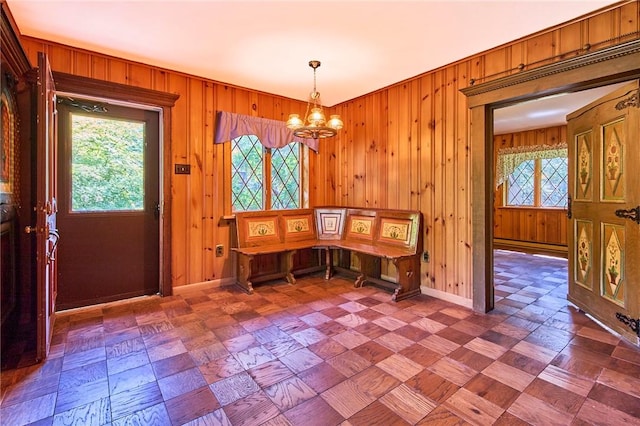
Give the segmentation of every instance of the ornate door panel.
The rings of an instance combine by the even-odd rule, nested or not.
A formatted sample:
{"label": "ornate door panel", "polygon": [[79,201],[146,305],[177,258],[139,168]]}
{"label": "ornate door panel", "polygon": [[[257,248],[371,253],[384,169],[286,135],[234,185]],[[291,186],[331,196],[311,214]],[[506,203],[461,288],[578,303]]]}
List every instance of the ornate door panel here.
{"label": "ornate door panel", "polygon": [[55,316],[55,304],[57,292],[56,277],[56,265],[55,254],[59,236],[56,223],[57,203],[57,178],[56,107],[56,99],[54,83],[47,56],[40,52],[38,56],[37,107],[37,136],[36,157],[37,165],[36,188],[36,223],[35,227],[27,227],[27,232],[35,233],[36,241],[37,319],[37,331],[36,356],[39,361],[47,357],[49,349]]}
{"label": "ornate door panel", "polygon": [[596,318],[608,327],[635,343],[639,344],[640,287],[640,175],[637,169],[640,165],[640,126],[639,89],[638,80],[568,115],[569,175],[570,208],[569,241],[569,300],[581,309]]}

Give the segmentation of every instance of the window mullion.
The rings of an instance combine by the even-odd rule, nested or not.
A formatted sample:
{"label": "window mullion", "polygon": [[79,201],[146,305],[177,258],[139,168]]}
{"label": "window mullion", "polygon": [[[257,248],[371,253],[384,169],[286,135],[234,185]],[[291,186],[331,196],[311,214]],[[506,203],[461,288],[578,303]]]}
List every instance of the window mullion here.
{"label": "window mullion", "polygon": [[534,206],[539,207],[541,206],[541,182],[542,178],[541,167],[541,159],[536,159],[534,163]]}
{"label": "window mullion", "polygon": [[264,180],[263,185],[264,197],[264,201],[263,210],[271,210],[272,206],[271,200],[272,196],[272,183],[272,166],[271,149],[264,146],[263,151],[263,172]]}

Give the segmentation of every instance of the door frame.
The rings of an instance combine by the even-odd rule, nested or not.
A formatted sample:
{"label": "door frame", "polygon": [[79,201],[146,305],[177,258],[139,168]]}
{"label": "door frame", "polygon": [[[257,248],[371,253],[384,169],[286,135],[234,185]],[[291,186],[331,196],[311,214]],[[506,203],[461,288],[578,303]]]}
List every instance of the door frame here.
{"label": "door frame", "polygon": [[171,206],[172,202],[171,189],[171,130],[172,108],[180,95],[165,92],[88,78],[54,71],[53,75],[57,91],[82,96],[115,101],[139,107],[146,107],[160,112],[160,139],[161,143],[159,155],[160,159],[160,203],[161,207],[159,245],[160,249],[159,258],[160,275],[159,291],[162,296],[168,296],[172,294],[171,253],[171,219],[172,215]]}
{"label": "door frame", "polygon": [[473,259],[472,263],[473,309],[478,312],[488,312],[494,308],[493,264],[493,161],[487,162],[486,159],[493,158],[493,113],[495,109],[513,104],[559,93],[573,92],[640,78],[640,40],[634,40],[565,60],[529,71],[525,71],[489,82],[470,86],[460,91],[466,96],[470,110],[471,127],[472,201]]}

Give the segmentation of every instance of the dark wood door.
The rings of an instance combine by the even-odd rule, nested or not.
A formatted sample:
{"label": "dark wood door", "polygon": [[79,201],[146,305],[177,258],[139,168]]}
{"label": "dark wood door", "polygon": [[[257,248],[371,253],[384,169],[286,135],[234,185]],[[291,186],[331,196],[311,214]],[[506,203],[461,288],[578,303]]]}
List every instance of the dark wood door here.
{"label": "dark wood door", "polygon": [[36,204],[33,208],[36,212],[36,227],[27,227],[26,232],[35,233],[36,244],[37,339],[36,356],[38,360],[44,359],[48,354],[55,317],[55,311],[57,291],[56,272],[56,249],[59,237],[56,220],[57,206],[57,151],[56,128],[56,101],[55,86],[47,56],[40,52],[38,56],[37,105],[37,136],[36,159],[37,164],[36,179]]}
{"label": "dark wood door", "polygon": [[60,150],[59,173],[60,194],[58,223],[61,233],[65,235],[59,246],[59,309],[73,308],[138,296],[158,293],[160,284],[159,215],[159,112],[129,107],[104,101],[98,101],[59,95],[59,146]]}
{"label": "dark wood door", "polygon": [[640,175],[635,168],[640,166],[640,150],[638,146],[640,135],[639,84],[635,81],[569,115],[568,120],[568,132],[570,167],[569,172],[569,184],[572,216],[569,225],[569,300],[581,309],[596,318],[608,327],[638,344],[638,319],[640,314]]}

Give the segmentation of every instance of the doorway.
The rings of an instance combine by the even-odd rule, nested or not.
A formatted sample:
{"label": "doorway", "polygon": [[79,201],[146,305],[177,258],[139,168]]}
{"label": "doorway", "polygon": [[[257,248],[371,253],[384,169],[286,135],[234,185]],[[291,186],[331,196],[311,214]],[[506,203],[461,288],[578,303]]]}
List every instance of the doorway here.
{"label": "doorway", "polygon": [[[507,278],[501,276],[509,268],[507,259],[516,259],[518,268],[530,261],[533,267],[540,260],[533,256],[510,256],[509,252],[536,254],[567,259],[568,233],[568,165],[569,161],[566,116],[599,98],[613,92],[627,83],[619,83],[576,92],[559,94],[522,102],[495,110],[493,120],[493,157],[495,182],[492,187],[495,202],[493,207],[494,221],[493,233],[495,284],[494,303],[506,296],[500,287]],[[533,283],[539,280],[534,267],[519,272],[514,280]],[[500,254],[500,249],[509,251]],[[566,287],[566,282],[557,284]]]}
{"label": "doorway", "polygon": [[631,80],[640,76],[640,40],[635,40],[630,42],[596,51],[574,58],[466,88],[461,91],[468,97],[468,105],[470,111],[472,147],[471,152],[474,187],[473,196],[473,245],[474,249],[473,266],[473,310],[484,312],[490,311],[494,306],[493,275],[493,216],[491,207],[493,203],[493,163],[484,161],[493,155],[493,115],[495,109],[543,96],[588,89]]}
{"label": "doorway", "polygon": [[58,226],[61,236],[58,258],[58,309],[62,310],[133,297],[158,293],[160,284],[160,207],[159,161],[160,148],[158,111],[64,96],[59,96],[59,151],[58,174],[59,185]]}

